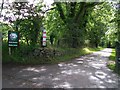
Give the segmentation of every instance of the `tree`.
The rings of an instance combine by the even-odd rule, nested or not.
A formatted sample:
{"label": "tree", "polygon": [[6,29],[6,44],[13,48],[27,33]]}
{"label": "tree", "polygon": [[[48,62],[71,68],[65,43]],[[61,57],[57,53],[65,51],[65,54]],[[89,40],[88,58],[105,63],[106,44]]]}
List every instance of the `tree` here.
{"label": "tree", "polygon": [[59,3],[57,2],[55,3],[56,7],[57,12],[58,10],[59,15],[67,29],[67,33],[65,34],[69,34],[70,37],[65,40],[67,41],[69,45],[68,46],[76,48],[77,47],[79,47],[83,45],[84,41],[84,37],[85,29],[87,22],[89,13],[92,13],[88,11],[91,10],[95,7],[93,6],[97,5],[101,3],[95,3],[97,2],[91,3],[82,2],[76,3],[78,2],[73,2]]}
{"label": "tree", "polygon": [[87,35],[86,40],[87,38],[90,42],[90,44],[89,42],[90,46],[95,47],[99,47],[97,46],[101,43],[103,47],[103,44],[111,42],[111,41],[114,39],[110,39],[113,38],[115,37],[112,37],[113,35],[111,36],[111,38],[108,35],[110,35],[110,33],[108,32],[113,31],[114,31],[114,27],[113,29],[112,26],[109,22],[110,22],[113,17],[114,19],[114,12],[112,8],[110,3],[106,2],[98,6],[95,6],[94,10],[92,11],[88,18],[89,23],[88,21],[87,26]]}
{"label": "tree", "polygon": [[[38,4],[40,5],[34,6],[33,4],[29,4],[26,0],[26,2],[14,2],[10,5],[7,6],[9,6],[7,11],[6,11],[6,15],[4,15],[4,19],[9,22],[9,23],[12,27],[14,31],[19,31],[22,38],[20,39],[25,38],[26,41],[28,45],[32,45],[33,46],[37,44],[38,36],[40,33],[40,28],[42,25],[42,21],[43,17],[42,14],[42,10],[41,8],[43,7],[42,4]],[[8,15],[7,14],[12,14],[12,16]]]}
{"label": "tree", "polygon": [[53,35],[54,37],[54,45],[61,46],[65,46],[65,42],[62,41],[66,38],[64,38],[64,34],[67,30],[67,29],[63,22],[59,16],[59,14],[56,9],[52,9],[54,10],[50,10],[49,13],[48,11],[46,17],[44,18],[45,20],[44,21],[44,25],[47,30],[47,36],[50,38],[49,36]]}
{"label": "tree", "polygon": [[108,26],[108,30],[106,32],[106,37],[105,35],[106,39],[106,40],[108,43],[108,45],[110,41],[110,43],[114,48],[117,41],[118,43],[119,39],[118,41],[119,33],[118,35],[119,29],[119,23],[118,25],[119,21],[118,14],[119,16],[118,11],[120,9],[117,9],[118,5],[117,7],[117,2],[111,2],[110,6],[111,4],[111,6],[110,10],[107,10],[111,12],[111,16],[110,14],[108,15],[112,17],[108,18],[109,20],[109,24],[106,26]]}

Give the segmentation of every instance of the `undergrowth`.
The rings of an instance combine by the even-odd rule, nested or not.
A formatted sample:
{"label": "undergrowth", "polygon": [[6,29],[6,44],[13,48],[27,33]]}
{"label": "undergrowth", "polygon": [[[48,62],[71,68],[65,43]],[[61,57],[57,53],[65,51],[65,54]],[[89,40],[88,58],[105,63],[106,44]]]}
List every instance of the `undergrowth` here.
{"label": "undergrowth", "polygon": [[7,42],[3,42],[2,47],[2,60],[3,64],[11,63],[18,64],[25,64],[23,65],[29,64],[33,64],[31,65],[38,64],[54,64],[56,63],[63,62],[74,59],[75,58],[88,54],[92,53],[96,51],[102,50],[104,48],[87,48],[89,47],[84,48],[80,49],[82,48],[59,48],[49,47],[51,50],[51,48],[56,50],[60,52],[61,54],[60,56],[48,57],[50,58],[42,57],[35,57],[31,55],[28,55],[26,54],[33,51],[33,49],[38,48],[40,48],[40,46],[33,47],[25,45],[26,44],[21,44],[20,47],[16,48],[12,48],[13,50],[12,55],[9,55],[8,50],[8,46]]}

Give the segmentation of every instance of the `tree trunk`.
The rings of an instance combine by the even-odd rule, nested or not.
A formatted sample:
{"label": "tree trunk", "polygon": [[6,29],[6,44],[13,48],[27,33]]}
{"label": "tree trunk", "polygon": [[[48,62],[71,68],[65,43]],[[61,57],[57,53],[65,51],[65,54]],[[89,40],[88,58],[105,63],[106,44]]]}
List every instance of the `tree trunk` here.
{"label": "tree trunk", "polygon": [[96,48],[98,48],[98,43],[95,43]]}
{"label": "tree trunk", "polygon": [[30,41],[26,38],[27,45],[29,46],[29,42],[27,41]]}

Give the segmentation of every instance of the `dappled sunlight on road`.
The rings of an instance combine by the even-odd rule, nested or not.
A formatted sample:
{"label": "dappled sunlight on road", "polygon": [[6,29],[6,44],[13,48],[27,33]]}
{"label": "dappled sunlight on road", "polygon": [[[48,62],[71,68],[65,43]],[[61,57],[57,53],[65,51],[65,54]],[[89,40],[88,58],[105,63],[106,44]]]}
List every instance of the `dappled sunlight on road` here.
{"label": "dappled sunlight on road", "polygon": [[45,68],[37,69],[32,67],[28,67],[28,68],[22,70],[25,71],[30,71],[39,72],[46,71],[46,69]]}
{"label": "dappled sunlight on road", "polygon": [[[41,65],[35,66],[19,67],[15,67],[11,68],[11,71],[6,68],[4,68],[6,72],[3,73],[5,78],[3,82],[3,87],[9,87],[14,87],[14,84],[16,84],[15,87],[25,87],[44,88],[117,88],[118,86],[118,76],[111,71],[111,70],[106,67],[106,63],[108,59],[109,54],[110,56],[111,49],[106,49],[101,51],[93,53],[94,54],[87,55],[77,58],[74,60],[67,62],[62,62],[58,64],[54,65],[49,65],[39,66]],[[14,77],[12,78],[6,79],[7,77],[7,75]],[[7,82],[7,86],[6,86],[6,82]],[[6,78],[5,76],[6,74]],[[11,73],[8,73],[9,72]]]}
{"label": "dappled sunlight on road", "polygon": [[107,66],[105,64],[95,63],[92,62],[88,64],[90,65],[90,66],[97,69],[102,69],[100,68]]}
{"label": "dappled sunlight on road", "polygon": [[[80,69],[76,69],[78,70],[65,70],[60,72],[63,74],[71,75],[80,73],[81,71]],[[82,71],[82,72],[86,72],[84,71]]]}
{"label": "dappled sunlight on road", "polygon": [[107,48],[101,51],[92,53],[95,55],[99,55],[98,54],[105,57],[109,57],[111,55],[112,49]]}
{"label": "dappled sunlight on road", "polygon": [[60,83],[59,85],[54,86],[54,88],[74,88],[69,84],[71,83],[66,82],[62,82],[64,83]]}
{"label": "dappled sunlight on road", "polygon": [[107,75],[107,74],[101,71],[96,71],[95,74],[95,76],[101,79],[105,79]]}

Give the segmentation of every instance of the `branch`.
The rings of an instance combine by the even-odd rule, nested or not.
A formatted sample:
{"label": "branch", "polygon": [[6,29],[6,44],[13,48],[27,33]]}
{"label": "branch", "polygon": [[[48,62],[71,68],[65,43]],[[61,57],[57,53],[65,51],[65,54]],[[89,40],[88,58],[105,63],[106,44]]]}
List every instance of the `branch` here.
{"label": "branch", "polygon": [[64,13],[60,3],[56,3],[57,9],[60,15],[61,19],[65,22],[66,22]]}
{"label": "branch", "polygon": [[43,14],[51,10],[54,10],[55,8],[56,7],[52,8],[51,8],[41,12],[43,13]]}
{"label": "branch", "polygon": [[81,2],[80,5],[79,9],[80,7],[80,9],[77,14],[75,18],[75,22],[78,22],[81,18],[82,20],[82,16],[83,18],[86,13],[86,10],[89,8],[91,8],[95,6],[95,5],[99,5],[105,2],[99,2],[89,3]]}
{"label": "branch", "polygon": [[93,6],[99,5],[105,2],[93,2],[95,3],[86,4],[86,7],[90,8],[91,7],[95,7]]}
{"label": "branch", "polygon": [[86,3],[85,2],[81,2],[79,8],[79,10],[75,17],[75,22],[78,21],[78,20],[82,13],[83,15]]}
{"label": "branch", "polygon": [[2,0],[1,9],[1,13],[2,11],[4,3],[4,0]]}
{"label": "branch", "polygon": [[76,2],[72,2],[70,3],[71,7],[70,16],[73,17],[74,17],[75,14]]}

